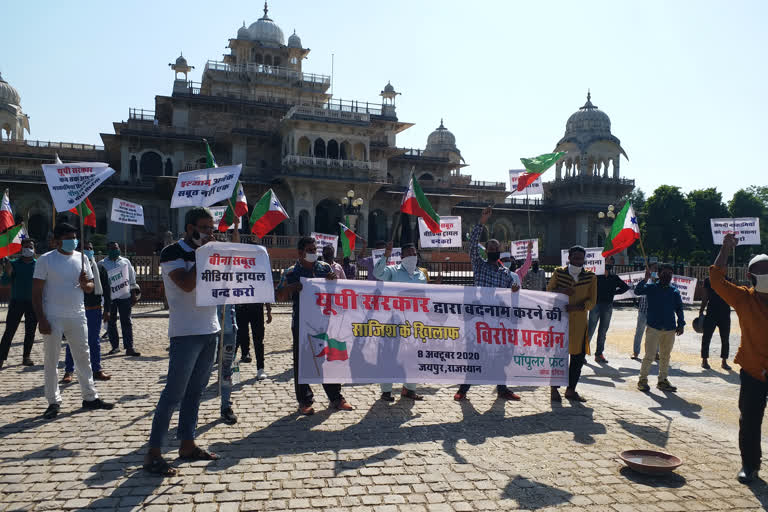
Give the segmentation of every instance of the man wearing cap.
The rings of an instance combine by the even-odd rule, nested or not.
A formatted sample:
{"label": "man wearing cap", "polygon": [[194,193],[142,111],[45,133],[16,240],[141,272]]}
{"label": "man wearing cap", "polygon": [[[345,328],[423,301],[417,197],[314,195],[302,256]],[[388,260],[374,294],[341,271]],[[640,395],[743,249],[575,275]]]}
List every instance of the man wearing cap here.
{"label": "man wearing cap", "polygon": [[712,289],[728,304],[733,307],[738,316],[741,332],[741,342],[734,361],[741,366],[740,376],[741,384],[739,399],[740,418],[739,427],[739,444],[743,466],[737,477],[741,483],[748,484],[757,478],[761,460],[761,428],[768,392],[768,343],[765,336],[768,331],[768,255],[762,254],[755,256],[748,265],[747,278],[751,281],[752,287],[739,286],[726,280],[727,263],[728,257],[738,243],[733,234],[727,234],[724,238],[722,247],[714,265],[710,267],[710,278]]}
{"label": "man wearing cap", "polygon": [[[374,274],[377,280],[394,282],[427,284],[427,277],[423,270],[417,267],[418,259],[415,244],[411,243],[402,244],[402,259],[399,264],[391,266],[387,266],[387,261],[391,254],[393,246],[393,242],[389,242],[386,246],[384,256],[380,258],[374,267]],[[401,397],[408,398],[414,400],[422,400],[423,396],[416,393],[415,390],[416,384],[404,383],[401,393]],[[380,383],[381,395],[380,400],[390,402],[394,401],[392,394],[393,383]]]}

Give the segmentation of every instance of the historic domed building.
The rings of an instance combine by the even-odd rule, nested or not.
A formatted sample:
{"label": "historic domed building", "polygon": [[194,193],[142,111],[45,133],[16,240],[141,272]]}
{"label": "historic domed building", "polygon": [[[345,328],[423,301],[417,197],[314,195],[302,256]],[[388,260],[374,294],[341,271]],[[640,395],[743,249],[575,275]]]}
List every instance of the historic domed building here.
{"label": "historic domed building", "polygon": [[30,129],[29,122],[29,117],[23,113],[21,106],[21,98],[18,92],[13,86],[3,79],[2,74],[0,74],[0,139],[13,140],[20,140],[24,139],[24,130],[29,134]]}

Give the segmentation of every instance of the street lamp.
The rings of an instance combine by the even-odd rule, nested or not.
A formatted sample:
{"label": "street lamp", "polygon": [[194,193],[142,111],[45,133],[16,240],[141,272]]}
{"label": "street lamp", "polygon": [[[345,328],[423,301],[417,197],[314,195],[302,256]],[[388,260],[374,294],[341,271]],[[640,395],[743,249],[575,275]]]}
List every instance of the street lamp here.
{"label": "street lamp", "polygon": [[362,198],[359,197],[355,199],[355,191],[351,189],[347,191],[345,196],[340,199],[340,203],[343,213],[346,218],[346,224],[354,230],[356,227],[355,225],[361,208],[364,202]]}
{"label": "street lamp", "polygon": [[609,234],[612,227],[615,216],[615,208],[612,204],[607,206],[607,211],[605,212],[602,211],[598,212],[597,217],[602,221],[602,225],[606,239]]}

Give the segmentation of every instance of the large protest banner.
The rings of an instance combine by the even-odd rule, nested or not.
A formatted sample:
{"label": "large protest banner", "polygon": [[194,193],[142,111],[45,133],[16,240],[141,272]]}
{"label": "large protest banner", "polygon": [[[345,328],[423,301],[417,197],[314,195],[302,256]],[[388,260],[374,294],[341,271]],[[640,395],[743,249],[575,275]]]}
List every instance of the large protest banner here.
{"label": "large protest banner", "polygon": [[111,221],[119,223],[137,225],[144,225],[144,217],[143,208],[141,205],[113,197],[111,215]]}
{"label": "large protest banner", "polygon": [[533,239],[529,240],[522,240],[512,241],[510,244],[510,251],[512,256],[515,260],[522,261],[526,260],[527,254],[528,242],[533,240],[532,255],[532,260],[537,260],[539,257],[538,239]]}
{"label": "large protest banner", "polygon": [[312,232],[310,236],[315,237],[316,245],[316,252],[318,256],[322,256],[322,251],[324,247],[329,246],[333,248],[334,258],[336,254],[336,249],[338,245],[338,235],[332,235],[315,232]]}
{"label": "large protest banner", "polygon": [[175,208],[201,206],[206,207],[221,201],[228,201],[232,196],[240,174],[242,165],[237,165],[188,171],[179,173],[171,200],[171,208]]}
{"label": "large protest banner", "polygon": [[216,242],[211,242],[196,250],[197,277],[196,282],[196,305],[207,306],[222,304],[257,303],[274,303],[274,288],[269,257],[266,249],[260,245]]}
{"label": "large protest banner", "polygon": [[[594,272],[597,275],[604,275],[605,271],[605,259],[602,255],[603,248],[586,248],[586,253],[584,263],[584,269]],[[568,249],[563,249],[561,252],[561,262],[562,266],[568,266]]]}
{"label": "large protest banner", "polygon": [[616,275],[624,281],[630,287],[631,288],[622,294],[614,296],[614,301],[626,300],[630,300],[637,297],[634,293],[634,287],[641,281],[645,279],[645,271],[638,271],[636,272],[621,273]]}
{"label": "large protest banner", "polygon": [[52,197],[55,209],[59,211],[67,211],[79,205],[103,182],[115,173],[106,163],[96,162],[79,162],[64,164],[43,164],[42,166],[46,182]]}
{"label": "large protest banner", "polygon": [[521,174],[526,173],[526,170],[509,170],[511,192],[513,196],[518,195],[532,195],[543,194],[543,186],[541,177],[536,178],[534,182],[528,185],[524,190],[520,191],[517,190],[518,186],[518,179]]}
{"label": "large protest banner", "polygon": [[562,294],[522,290],[518,294],[506,289],[361,281],[332,281],[302,278],[299,327],[299,381],[310,383],[396,383],[403,382],[452,384],[456,383],[533,385],[537,386],[566,385],[568,370],[568,315],[565,311],[568,299]]}
{"label": "large protest banner", "polygon": [[[402,251],[400,247],[394,247],[387,261],[387,266],[399,264],[402,261],[401,256]],[[386,250],[384,249],[372,249],[371,254],[373,259],[374,267],[378,261],[384,254]]]}
{"label": "large protest banner", "polygon": [[126,264],[121,264],[107,272],[108,281],[110,288],[111,298],[112,300],[119,299],[124,299],[130,297],[130,291],[128,270]]}
{"label": "large protest banner", "polygon": [[[694,300],[694,296],[697,282],[696,278],[684,276],[673,275],[671,284],[677,288],[680,292],[682,300],[684,304],[692,304]],[[621,295],[614,296],[614,301],[634,299],[638,297],[634,292],[634,287],[641,281],[645,279],[645,271],[616,274],[632,288]]]}
{"label": "large protest banner", "polygon": [[719,219],[710,219],[714,245],[722,245],[724,236],[733,232],[740,245],[761,245],[759,218],[721,218]]}
{"label": "large protest banner", "polygon": [[461,217],[455,216],[440,216],[440,223],[441,233],[436,234],[431,232],[421,217],[418,218],[419,231],[420,235],[420,244],[422,248],[462,247],[461,232]]}
{"label": "large protest banner", "polygon": [[[209,209],[213,215],[214,225],[217,228],[221,220],[224,216],[228,207],[229,206],[219,206],[217,207],[209,207]],[[232,230],[234,227],[234,223],[233,225],[228,226],[228,230]],[[240,223],[242,226],[242,219]]]}

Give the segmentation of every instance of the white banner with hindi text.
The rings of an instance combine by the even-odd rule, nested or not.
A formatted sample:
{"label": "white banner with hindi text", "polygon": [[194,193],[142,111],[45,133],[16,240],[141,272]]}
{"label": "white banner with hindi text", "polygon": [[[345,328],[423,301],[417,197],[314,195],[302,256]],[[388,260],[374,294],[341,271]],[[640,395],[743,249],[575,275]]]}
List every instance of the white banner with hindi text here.
{"label": "white banner with hindi text", "polygon": [[739,245],[761,245],[759,218],[722,218],[718,219],[710,219],[714,245],[722,245],[723,239],[726,234],[733,233],[738,241]]}
{"label": "white banner with hindi text", "polygon": [[428,229],[426,224],[420,216],[418,219],[419,230],[420,236],[420,244],[422,248],[435,248],[458,247],[462,247],[461,232],[461,217],[455,216],[441,216],[440,221],[441,233],[434,234]]}
{"label": "white banner with hindi text", "polygon": [[112,204],[111,219],[113,222],[136,225],[144,225],[144,217],[143,208],[141,205],[116,198],[113,198]]}
{"label": "white banner with hindi text", "polygon": [[[398,264],[402,261],[401,256],[401,252],[402,252],[400,247],[394,247],[387,261],[387,265],[389,266]],[[384,254],[386,250],[384,249],[374,249],[370,252],[372,256],[374,267],[378,261]]]}
{"label": "white banner with hindi text", "polygon": [[[524,262],[527,257],[527,249],[529,240],[519,240],[510,242],[510,251],[513,258],[519,262]],[[532,260],[537,260],[539,257],[538,239],[532,239],[533,243],[532,252]]]}
{"label": "white banner with hindi text", "polygon": [[[586,248],[586,252],[584,264],[584,269],[594,272],[597,275],[605,275],[605,259],[602,255],[603,248]],[[562,266],[568,266],[568,249],[563,249],[561,252],[561,262]]]}
{"label": "white banner with hindi text", "polygon": [[274,303],[274,288],[269,257],[266,248],[260,245],[217,242],[210,242],[196,250],[196,266],[197,270],[196,291],[196,305],[201,306],[209,306],[221,304],[259,303]]}
{"label": "white banner with hindi text", "polygon": [[[698,279],[692,277],[673,275],[672,281],[672,285],[676,287],[680,292],[683,304],[692,304],[694,300],[694,296]],[[639,297],[634,292],[634,287],[641,281],[645,280],[645,271],[634,272],[617,274],[622,280],[630,286],[630,290],[620,295],[614,296],[614,301],[624,300],[628,300]]]}
{"label": "white banner with hindi text", "polygon": [[44,176],[53,200],[54,206],[59,212],[64,212],[76,207],[86,199],[100,184],[116,172],[105,163],[97,162],[79,162],[64,164],[42,164]]}
{"label": "white banner with hindi text", "polygon": [[316,252],[318,257],[322,256],[322,251],[324,247],[329,246],[333,248],[334,257],[335,259],[338,242],[338,235],[332,235],[315,232],[312,232],[310,236],[314,237],[316,242]]}
{"label": "white banner with hindi text", "polygon": [[527,172],[524,170],[509,170],[510,182],[510,189],[513,193],[511,195],[515,196],[522,195],[522,196],[529,195],[538,195],[543,194],[543,186],[541,177],[539,177],[532,183],[527,186],[524,190],[520,191],[517,190],[518,182],[518,177]]}
{"label": "white banner with hindi text", "polygon": [[524,290],[514,294],[507,289],[383,282],[313,279],[301,279],[299,328],[299,381],[303,383],[393,383],[407,382],[437,384],[504,384],[546,386],[562,386],[567,384],[568,366],[568,315],[565,311],[568,299],[561,294]]}
{"label": "white banner with hindi text", "polygon": [[111,270],[107,271],[108,282],[110,287],[110,300],[123,299],[130,297],[129,273],[126,264],[120,264]]}
{"label": "white banner with hindi text", "polygon": [[231,198],[240,175],[242,164],[189,171],[179,173],[171,201],[171,208],[202,206],[207,207],[221,201],[225,201]]}

